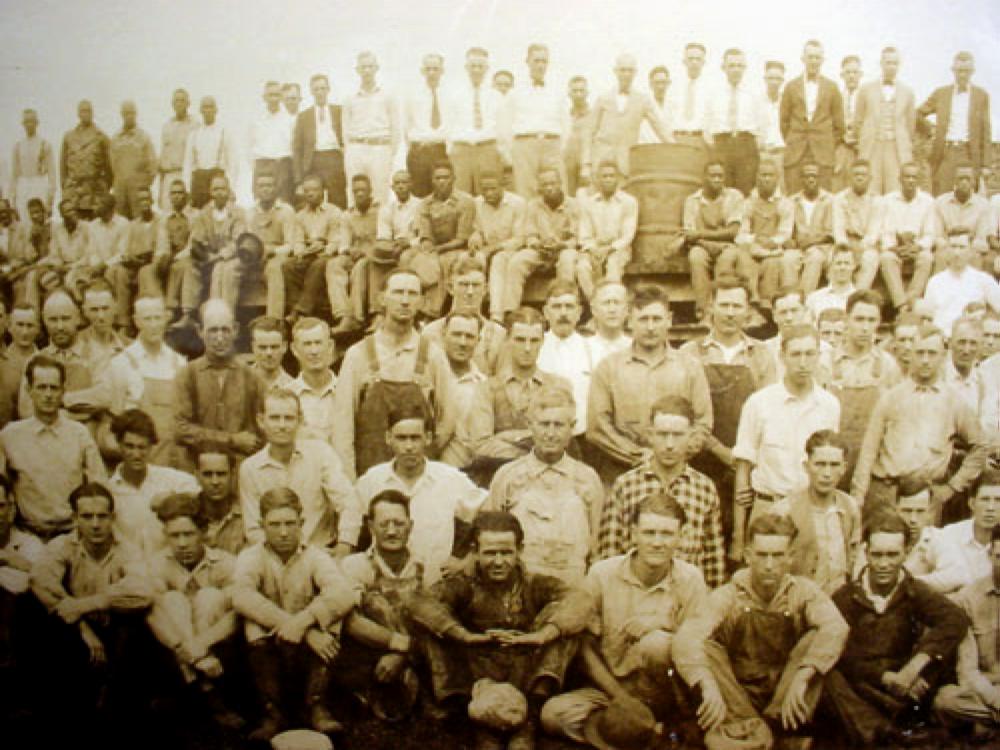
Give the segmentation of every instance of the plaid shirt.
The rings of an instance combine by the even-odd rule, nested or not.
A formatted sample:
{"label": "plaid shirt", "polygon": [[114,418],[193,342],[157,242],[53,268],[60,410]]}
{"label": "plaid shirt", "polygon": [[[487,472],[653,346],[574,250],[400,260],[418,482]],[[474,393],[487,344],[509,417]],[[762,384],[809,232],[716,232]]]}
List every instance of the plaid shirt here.
{"label": "plaid shirt", "polygon": [[706,476],[689,466],[665,489],[649,460],[622,475],[614,482],[608,502],[603,507],[598,539],[597,560],[627,553],[634,545],[632,536],[635,514],[642,500],[653,492],[666,489],[686,511],[687,519],[681,530],[677,556],[701,569],[707,584],[714,588],[725,582],[724,546],[720,515],[720,502],[714,483]]}

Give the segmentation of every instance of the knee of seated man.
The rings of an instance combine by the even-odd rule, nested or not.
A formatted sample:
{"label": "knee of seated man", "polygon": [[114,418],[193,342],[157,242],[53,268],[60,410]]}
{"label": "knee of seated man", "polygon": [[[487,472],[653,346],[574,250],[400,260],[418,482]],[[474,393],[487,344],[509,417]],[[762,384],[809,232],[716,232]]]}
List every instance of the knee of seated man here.
{"label": "knee of seated man", "polygon": [[710,257],[708,252],[700,245],[695,245],[690,248],[688,255],[689,264],[707,267],[710,263]]}
{"label": "knee of seated man", "polygon": [[225,608],[228,603],[228,598],[225,592],[217,588],[211,587],[206,587],[197,591],[194,598],[195,607],[200,610],[217,610]]}
{"label": "knee of seated man", "polygon": [[658,670],[670,668],[672,661],[672,646],[673,634],[657,628],[647,633],[637,642],[636,647],[643,667],[648,670],[653,669]]}

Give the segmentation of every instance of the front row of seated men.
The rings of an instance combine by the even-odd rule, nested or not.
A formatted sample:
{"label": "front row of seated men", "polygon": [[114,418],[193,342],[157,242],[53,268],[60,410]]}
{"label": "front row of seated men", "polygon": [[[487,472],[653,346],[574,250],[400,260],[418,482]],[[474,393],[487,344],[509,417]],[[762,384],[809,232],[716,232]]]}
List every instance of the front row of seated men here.
{"label": "front row of seated men", "polygon": [[[894,510],[880,511],[869,520],[862,535],[867,565],[830,595],[808,575],[818,554],[857,554],[855,535],[818,534],[800,513],[758,513],[747,526],[746,567],[717,589],[709,590],[699,569],[676,555],[687,513],[667,491],[651,491],[631,518],[633,545],[626,553],[593,564],[581,586],[534,571],[523,562],[526,529],[513,513],[482,509],[468,525],[457,524],[453,552],[465,559],[438,579],[410,552],[411,506],[405,495],[391,488],[372,497],[365,515],[371,546],[340,560],[303,539],[303,506],[295,491],[278,485],[259,498],[261,540],[233,554],[206,544],[207,513],[199,496],[172,493],[155,504],[166,546],[144,554],[117,534],[115,498],[103,484],[86,481],[70,494],[74,529],[44,545],[16,528],[9,483],[0,478],[0,667],[8,676],[26,656],[25,598],[32,595],[46,608],[47,647],[57,652],[63,681],[46,695],[46,705],[73,705],[77,711],[129,699],[144,667],[140,657],[165,656],[175,676],[228,731],[244,725],[223,685],[241,660],[250,666],[261,718],[249,739],[265,742],[290,726],[306,724],[325,734],[344,729],[331,712],[331,683],[348,686],[384,721],[407,717],[422,695],[432,717],[468,714],[476,728],[476,748],[533,749],[537,728],[600,748],[652,747],[700,727],[707,748],[809,747],[818,726],[837,726],[851,745],[868,746],[921,741],[932,713],[948,727],[974,722],[976,737],[996,726],[1000,704],[996,590],[1000,583],[1000,531],[986,532],[991,570],[951,600],[912,572],[928,539]],[[826,431],[812,439],[809,503],[837,508],[836,474],[845,450],[836,434]],[[970,490],[977,541],[997,510],[1000,473],[988,468]],[[151,652],[150,631],[161,647]]]}

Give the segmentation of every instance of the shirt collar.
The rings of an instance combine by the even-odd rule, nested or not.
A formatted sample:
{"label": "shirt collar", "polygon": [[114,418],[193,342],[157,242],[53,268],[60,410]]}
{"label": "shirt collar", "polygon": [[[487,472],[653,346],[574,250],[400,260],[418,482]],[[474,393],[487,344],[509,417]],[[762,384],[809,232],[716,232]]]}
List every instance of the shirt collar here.
{"label": "shirt collar", "polygon": [[415,558],[411,552],[407,548],[407,557],[402,569],[398,573],[392,570],[378,551],[374,543],[364,552],[371,564],[380,570],[384,576],[393,579],[417,578],[418,580],[423,578],[421,563]]}
{"label": "shirt collar", "polygon": [[536,477],[541,475],[547,471],[553,471],[568,477],[572,476],[572,471],[571,458],[566,451],[556,462],[551,464],[541,461],[532,450],[526,457],[526,462],[529,466],[531,476]]}
{"label": "shirt collar", "polygon": [[633,548],[622,557],[620,571],[620,577],[623,582],[627,584],[646,591],[660,591],[669,592],[673,589],[674,575],[676,568],[675,560],[672,560],[670,570],[664,578],[649,587],[641,581],[636,575],[633,569],[633,564],[638,552]]}
{"label": "shirt collar", "polygon": [[300,373],[291,383],[292,388],[296,391],[296,394],[300,396],[304,393],[308,392],[321,398],[335,393],[337,378],[331,369],[331,377],[328,383],[319,390],[313,388],[307,384],[304,378],[304,374]]}
{"label": "shirt collar", "polygon": [[[283,469],[287,466],[271,456],[270,445],[266,445],[260,450],[261,458],[260,468],[266,467],[279,468]],[[297,458],[301,458],[303,454],[302,449],[302,444],[300,439],[296,439],[292,453],[291,460],[293,461]]]}
{"label": "shirt collar", "polygon": [[35,416],[29,417],[28,420],[34,434],[39,435],[45,432],[58,433],[66,423],[67,419],[61,410],[51,425],[47,424],[43,422]]}

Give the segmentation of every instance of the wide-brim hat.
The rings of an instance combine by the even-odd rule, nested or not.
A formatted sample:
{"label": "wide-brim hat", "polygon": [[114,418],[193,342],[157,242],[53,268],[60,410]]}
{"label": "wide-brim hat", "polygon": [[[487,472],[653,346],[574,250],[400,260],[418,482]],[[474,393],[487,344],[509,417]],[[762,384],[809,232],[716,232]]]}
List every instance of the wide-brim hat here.
{"label": "wide-brim hat", "polygon": [[296,729],[286,731],[274,736],[271,740],[271,750],[334,750],[333,744],[329,737],[316,731],[305,729]]}
{"label": "wide-brim hat", "polygon": [[627,703],[620,701],[613,701],[606,707],[592,712],[587,718],[584,725],[583,734],[588,743],[599,750],[645,750],[650,747],[658,733],[657,721],[648,707],[638,701]]}

